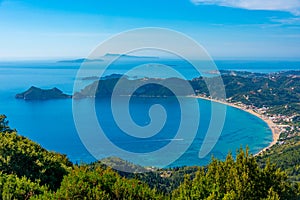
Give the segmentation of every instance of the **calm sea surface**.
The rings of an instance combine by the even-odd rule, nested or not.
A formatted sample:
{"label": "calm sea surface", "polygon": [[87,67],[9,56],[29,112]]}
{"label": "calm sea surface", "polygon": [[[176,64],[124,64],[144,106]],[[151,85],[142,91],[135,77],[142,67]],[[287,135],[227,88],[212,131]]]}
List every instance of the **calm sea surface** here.
{"label": "calm sea surface", "polygon": [[[75,64],[48,62],[1,62],[0,67],[0,113],[7,115],[11,127],[17,129],[20,134],[40,144],[47,149],[65,154],[75,163],[96,161],[82,143],[75,127],[72,112],[72,99],[39,101],[30,101],[18,100],[14,98],[15,94],[22,92],[32,86],[47,88],[57,87],[66,93],[72,94],[74,81],[80,64]],[[228,152],[235,154],[236,149],[248,145],[252,153],[256,153],[261,149],[267,146],[272,140],[272,133],[263,121],[243,111],[227,106],[225,125],[220,138],[210,153],[204,158],[200,159],[198,155],[210,121],[211,111],[211,102],[198,99],[200,114],[199,128],[196,137],[191,141],[180,141],[192,143],[187,151],[170,166],[201,165],[208,163],[212,155],[223,160]],[[108,138],[116,145],[125,150],[138,153],[147,153],[163,147],[172,141],[180,122],[180,111],[177,99],[140,98],[130,101],[130,113],[134,121],[141,126],[149,124],[149,108],[155,104],[163,105],[168,116],[165,126],[157,136],[142,141],[125,135],[116,125],[113,119],[106,99],[96,101],[95,108],[100,125],[107,134]],[[300,62],[266,61],[217,61],[218,69],[224,69],[245,70],[259,72],[270,72],[286,70],[300,70]],[[173,61],[165,61],[188,78],[194,77],[195,73],[183,64]],[[107,70],[104,74],[123,73],[132,67],[127,63],[123,63],[122,67],[116,66]],[[143,157],[134,159],[138,164],[145,165],[165,158],[163,157],[151,158]],[[89,104],[91,99],[77,100],[78,104]],[[99,159],[110,155],[98,154]],[[118,107],[126,103],[120,99]],[[160,75],[156,70],[153,76]],[[143,73],[135,75],[139,78]],[[218,103],[217,107],[225,106]],[[187,97],[185,102],[191,101]],[[87,85],[92,81],[86,81]],[[188,120],[194,120],[186,116]]]}

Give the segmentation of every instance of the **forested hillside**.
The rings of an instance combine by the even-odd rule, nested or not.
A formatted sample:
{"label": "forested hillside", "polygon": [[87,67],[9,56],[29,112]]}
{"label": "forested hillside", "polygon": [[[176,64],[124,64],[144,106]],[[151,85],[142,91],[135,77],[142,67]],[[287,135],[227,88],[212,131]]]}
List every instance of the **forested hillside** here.
{"label": "forested hillside", "polygon": [[[221,76],[223,80],[226,92],[226,98],[232,102],[240,102],[258,107],[267,106],[277,106],[295,103],[299,103],[300,95],[300,77],[298,71],[283,72],[268,74],[263,74],[247,72],[227,71],[221,71]],[[206,82],[211,83],[211,89],[217,91],[220,85],[216,84],[216,77],[200,77],[189,80],[190,85],[193,87],[194,91],[187,91],[186,92],[185,81],[178,78],[157,79],[145,78],[132,80],[125,76],[122,80],[122,86],[117,94],[122,95],[127,94],[130,89],[134,88],[138,85],[144,85],[138,88],[132,96],[138,96],[159,97],[174,96],[174,94],[167,88],[160,85],[167,85],[178,88],[182,96],[190,95],[194,93],[198,95],[214,96],[214,94],[209,94],[206,84]],[[117,82],[119,81],[120,77],[115,75],[96,81],[77,92],[73,96],[73,98],[102,97],[111,95]],[[151,84],[154,81],[160,84]]]}
{"label": "forested hillside", "polygon": [[14,130],[10,129],[5,116],[1,114],[0,129],[0,199],[299,199],[299,184],[289,181],[285,173],[268,162],[264,163],[264,167],[260,168],[256,161],[256,158],[248,154],[248,150],[244,151],[240,149],[238,154],[236,160],[229,154],[225,161],[220,161],[213,158],[209,165],[204,167],[180,168],[168,169],[168,176],[163,175],[166,169],[157,169],[157,171],[141,174],[126,174],[112,170],[104,165],[100,162],[80,166],[72,164],[65,156],[57,153],[47,151],[39,145],[22,136],[18,135]]}

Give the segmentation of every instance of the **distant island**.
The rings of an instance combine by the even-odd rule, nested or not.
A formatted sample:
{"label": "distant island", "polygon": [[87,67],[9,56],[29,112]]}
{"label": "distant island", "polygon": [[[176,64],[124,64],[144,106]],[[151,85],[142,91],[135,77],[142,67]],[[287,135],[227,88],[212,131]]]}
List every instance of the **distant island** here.
{"label": "distant island", "polygon": [[129,58],[144,59],[159,59],[159,57],[153,56],[139,56],[135,55],[121,54],[108,53],[103,56],[104,57],[116,57]]}
{"label": "distant island", "polygon": [[17,94],[16,94],[15,98],[19,99],[30,100],[41,100],[58,99],[65,99],[72,98],[72,95],[64,94],[62,91],[55,87],[51,89],[43,89],[32,86],[27,90],[24,92]]}
{"label": "distant island", "polygon": [[108,53],[103,56],[101,56],[98,58],[93,59],[87,58],[82,58],[67,60],[61,60],[57,62],[60,63],[80,63],[87,62],[91,63],[94,62],[102,62],[108,59],[116,58],[127,59],[159,59],[159,57],[153,56],[138,56],[134,55],[120,54]]}
{"label": "distant island", "polygon": [[84,80],[82,81],[86,80],[90,81],[91,80],[98,80],[96,81],[100,80],[115,79],[120,79],[121,77],[126,78],[128,79],[129,77],[125,75],[119,74],[110,74],[112,75],[105,76],[100,78],[99,76],[90,76],[81,78],[81,80]]}
{"label": "distant island", "polygon": [[101,62],[105,60],[101,59],[92,59],[82,58],[78,58],[80,59],[68,60],[62,60],[57,62],[60,63],[76,63],[91,62]]}
{"label": "distant island", "polygon": [[87,76],[89,77],[84,77],[80,79],[84,81],[87,80],[99,80],[99,76]]}

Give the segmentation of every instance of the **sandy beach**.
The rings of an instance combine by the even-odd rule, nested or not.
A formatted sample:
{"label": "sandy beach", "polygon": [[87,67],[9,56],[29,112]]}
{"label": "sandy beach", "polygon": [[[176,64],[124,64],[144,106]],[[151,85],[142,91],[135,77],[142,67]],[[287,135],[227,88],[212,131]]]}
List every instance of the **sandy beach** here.
{"label": "sandy beach", "polygon": [[251,114],[263,120],[268,126],[271,129],[273,138],[272,142],[266,147],[260,151],[256,154],[254,155],[257,155],[263,152],[275,144],[276,144],[279,138],[280,134],[280,130],[274,122],[273,124],[273,121],[266,117],[256,112],[251,109],[246,109],[242,107],[235,104],[223,101],[213,99],[207,98],[209,97],[195,96],[190,96],[190,97],[203,99],[205,100],[212,101],[218,103],[224,104],[242,110]]}

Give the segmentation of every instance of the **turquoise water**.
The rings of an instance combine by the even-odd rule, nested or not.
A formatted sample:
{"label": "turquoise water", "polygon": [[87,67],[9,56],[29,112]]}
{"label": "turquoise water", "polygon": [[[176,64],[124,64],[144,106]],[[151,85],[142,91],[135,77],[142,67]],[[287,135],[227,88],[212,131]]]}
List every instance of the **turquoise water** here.
{"label": "turquoise water", "polygon": [[[68,99],[64,100],[30,101],[16,100],[14,95],[27,89],[32,85],[44,88],[58,87],[65,92],[71,94],[78,67],[74,65],[31,63],[1,63],[0,68],[0,113],[6,114],[10,122],[10,126],[17,129],[19,133],[37,142],[47,149],[59,152],[65,154],[74,162],[90,162],[95,160],[82,143],[76,130],[72,114],[72,100]],[[211,152],[205,158],[199,159],[198,154],[210,120],[210,114],[211,102],[198,99],[200,110],[200,118],[199,127],[196,137],[191,141],[177,141],[179,146],[181,142],[191,142],[191,146],[170,166],[199,165],[203,165],[209,162],[212,155],[223,160],[229,151],[235,154],[236,149],[248,145],[252,153],[256,153],[261,149],[267,146],[272,140],[272,136],[271,132],[265,123],[258,118],[236,108],[228,107],[227,110],[225,124],[221,136]],[[96,109],[99,122],[112,142],[119,147],[128,151],[140,153],[146,153],[159,149],[171,142],[180,121],[180,110],[176,100],[168,99],[144,99],[143,98],[131,100],[130,109],[133,120],[138,124],[143,125],[147,124],[149,120],[148,112],[151,105],[158,104],[163,105],[167,112],[168,116],[166,126],[156,137],[143,141],[128,137],[122,133],[115,124],[111,117],[108,103],[105,99],[96,101]],[[139,164],[148,164],[150,159],[153,164],[157,160],[164,159],[165,154],[160,157],[151,158],[143,157],[134,159]],[[98,158],[104,157],[108,156],[107,150],[99,153]],[[90,100],[85,98],[84,100],[78,100],[78,104],[88,104]],[[118,106],[122,106],[124,102],[120,101]],[[115,69],[110,72],[120,72]],[[190,100],[187,97],[186,102]],[[226,106],[218,104],[217,106]],[[101,149],[106,147],[97,147]]]}

